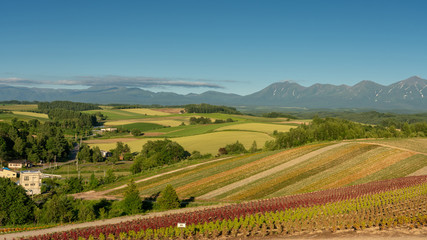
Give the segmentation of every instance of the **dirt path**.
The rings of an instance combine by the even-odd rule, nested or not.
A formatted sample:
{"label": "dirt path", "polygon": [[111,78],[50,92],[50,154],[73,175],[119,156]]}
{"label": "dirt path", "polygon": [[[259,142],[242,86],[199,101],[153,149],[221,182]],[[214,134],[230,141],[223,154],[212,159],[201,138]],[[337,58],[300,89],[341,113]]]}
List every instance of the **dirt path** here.
{"label": "dirt path", "polygon": [[382,147],[386,147],[400,150],[410,152],[415,154],[419,154],[426,155],[427,157],[427,153],[421,152],[416,151],[405,148],[395,146],[381,143],[366,142],[362,141],[356,141],[356,143],[368,144],[382,146]]}
{"label": "dirt path", "polygon": [[[398,147],[391,145],[379,143],[374,143],[366,142],[360,141],[362,142],[357,142],[360,143],[369,144],[382,146],[385,147],[392,148],[404,151],[410,152],[415,154],[419,154],[427,156],[427,153],[420,152],[411,150],[406,148]],[[426,166],[408,175],[409,176],[418,176],[427,175],[427,166]]]}
{"label": "dirt path", "polygon": [[[286,235],[282,236],[278,235],[263,237],[248,237],[244,239],[253,240],[268,240],[291,239],[295,240],[316,239],[330,239],[343,240],[347,239],[358,240],[364,240],[373,239],[377,240],[394,239],[398,240],[415,239],[413,240],[422,239],[426,239],[427,233],[427,227],[421,227],[410,230],[406,227],[398,227],[379,231],[378,228],[368,228],[361,231],[346,230],[338,231],[334,233],[327,231],[319,231],[307,233],[297,233],[293,235]],[[120,217],[116,218],[83,223],[63,225],[51,228],[22,232],[6,234],[0,235],[0,240],[10,240],[52,233],[57,232],[67,231],[75,229],[113,224],[140,219],[177,213],[188,212],[205,209],[220,207],[225,205],[217,206],[199,207],[184,209],[179,209],[162,212],[151,213],[144,215],[139,215]],[[226,239],[234,240],[241,239],[241,237],[235,238],[230,237]]]}
{"label": "dirt path", "polygon": [[[118,199],[118,197],[110,196],[106,196],[108,193],[125,188],[128,184],[125,184],[114,188],[102,191],[94,192],[96,191],[91,191],[73,194],[72,196],[78,199],[95,200],[104,198],[108,200],[114,200]],[[185,170],[190,169],[206,164],[220,161],[231,158],[232,157],[223,157],[225,158],[221,158],[197,164],[174,170],[149,177],[134,181],[136,182],[134,183],[138,183],[150,180],[155,178],[174,173]]]}
{"label": "dirt path", "polygon": [[341,146],[348,144],[349,143],[344,142],[340,143],[325,147],[309,153],[277,166],[267,170],[251,176],[247,178],[228,185],[210,192],[197,198],[199,199],[210,199],[229,191],[237,188],[242,187],[248,184],[276,173],[284,170],[318,155],[322,153]]}

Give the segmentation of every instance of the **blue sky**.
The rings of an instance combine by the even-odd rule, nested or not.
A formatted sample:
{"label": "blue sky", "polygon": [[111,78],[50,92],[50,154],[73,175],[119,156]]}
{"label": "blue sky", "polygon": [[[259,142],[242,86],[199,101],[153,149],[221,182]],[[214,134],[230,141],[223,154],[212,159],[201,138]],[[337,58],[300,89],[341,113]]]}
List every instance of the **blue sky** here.
{"label": "blue sky", "polygon": [[291,80],[305,86],[320,83],[353,85],[363,80],[371,80],[384,85],[388,85],[415,75],[427,79],[427,1],[364,0],[350,1],[313,0],[245,1],[231,0],[199,1],[44,1],[5,0],[0,2],[0,84],[46,87],[79,88],[90,86],[120,86],[139,87],[153,91],[168,91],[180,93],[199,93],[212,90],[246,95],[258,91],[272,83],[287,80]]}

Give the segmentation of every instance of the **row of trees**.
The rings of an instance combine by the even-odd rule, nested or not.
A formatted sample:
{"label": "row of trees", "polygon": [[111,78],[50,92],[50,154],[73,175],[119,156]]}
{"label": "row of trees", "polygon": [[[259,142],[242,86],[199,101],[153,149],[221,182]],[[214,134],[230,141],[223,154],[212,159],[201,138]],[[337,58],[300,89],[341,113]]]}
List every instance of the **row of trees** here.
{"label": "row of trees", "polygon": [[402,129],[398,130],[394,126],[388,127],[364,125],[346,120],[334,118],[327,118],[323,119],[315,117],[311,123],[306,125],[302,125],[287,132],[275,133],[275,140],[266,142],[265,147],[270,150],[273,150],[298,146],[317,141],[326,141],[363,138],[388,138],[392,137],[427,136],[427,122],[410,124],[407,123],[403,125]]}
{"label": "row of trees", "polygon": [[193,104],[185,105],[185,111],[188,113],[215,113],[234,114],[242,114],[235,108],[226,106],[222,106],[212,105],[203,103],[201,104]]}
{"label": "row of trees", "polygon": [[44,125],[37,120],[21,121],[12,118],[11,124],[0,122],[0,157],[4,160],[23,159],[27,159],[33,163],[37,163],[41,161],[46,162],[54,160],[62,160],[67,158],[73,144],[65,138],[61,128],[57,127],[54,123],[46,122]]}
{"label": "row of trees", "polygon": [[256,152],[260,149],[258,149],[256,141],[254,140],[249,150],[246,149],[243,144],[238,141],[237,141],[234,143],[228,144],[224,147],[219,149],[218,151],[218,155],[235,154],[239,154],[251,152],[250,153]]}
{"label": "row of trees", "polygon": [[64,194],[68,192],[51,192],[48,197],[41,196],[36,203],[28,196],[22,186],[17,185],[7,178],[0,178],[0,226],[9,225],[19,225],[33,223],[41,223],[45,224],[54,223],[61,223],[79,221],[89,221],[126,215],[140,213],[144,211],[153,209],[164,210],[181,207],[181,202],[172,186],[168,185],[159,195],[153,204],[150,202],[145,204],[141,198],[134,182],[129,183],[128,187],[125,192],[123,200],[114,202],[105,200],[89,201],[75,199]]}
{"label": "row of trees", "polygon": [[[205,117],[191,117],[190,120],[189,119],[191,125],[202,124],[211,124],[212,122],[213,121],[209,118]],[[233,122],[235,121],[231,118],[227,118],[226,120],[218,119],[216,119],[213,123],[215,124]]]}
{"label": "row of trees", "polygon": [[90,114],[82,113],[77,111],[62,109],[53,109],[48,111],[48,115],[49,119],[53,120],[53,121],[61,123],[61,124],[64,128],[71,129],[87,129],[89,130],[94,126],[98,125],[98,119],[96,114]]}
{"label": "row of trees", "polygon": [[269,112],[271,113],[266,113],[262,114],[263,117],[270,118],[284,118],[293,119],[297,119],[297,117],[293,116],[294,115],[284,113],[276,112]]}
{"label": "row of trees", "polygon": [[66,101],[53,101],[51,102],[38,102],[38,110],[46,113],[50,111],[51,110],[58,109],[62,109],[74,111],[78,111],[95,110],[101,109],[98,104],[85,103]]}

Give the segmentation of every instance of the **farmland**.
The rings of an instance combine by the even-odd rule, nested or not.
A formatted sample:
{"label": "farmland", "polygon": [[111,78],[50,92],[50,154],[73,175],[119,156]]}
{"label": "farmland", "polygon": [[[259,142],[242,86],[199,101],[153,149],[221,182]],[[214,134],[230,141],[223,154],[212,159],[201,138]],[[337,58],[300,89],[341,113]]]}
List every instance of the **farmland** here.
{"label": "farmland", "polygon": [[[275,198],[259,201],[248,202],[213,208],[161,216],[149,217],[114,224],[89,227],[81,229],[36,236],[29,239],[103,239],[107,238],[156,239],[166,239],[236,237],[243,238],[249,237],[286,236],[317,231],[324,232],[333,232],[347,230],[363,230],[367,228],[375,228],[381,230],[405,226],[410,228],[421,227],[427,223],[426,207],[427,179],[424,175],[423,177],[410,177],[376,182],[349,187],[333,189],[305,194]],[[186,228],[178,228],[176,223],[187,223]],[[23,235],[16,233],[16,238]]]}
{"label": "farmland", "polygon": [[[273,154],[264,153],[245,156],[238,156],[234,158],[206,165],[192,170],[174,173],[157,179],[155,178],[138,186],[142,195],[147,196],[154,194],[168,184],[173,184],[181,198],[208,196],[214,200],[234,201],[255,199],[295,194],[314,191],[320,189],[327,189],[346,186],[373,181],[405,176],[422,168],[427,165],[427,156],[384,146],[354,142],[352,143],[338,144],[333,148],[326,150],[332,144],[314,144],[283,151]],[[244,186],[213,195],[209,193],[238,182],[246,180]],[[267,171],[271,172],[253,181],[247,181],[250,177]],[[294,164],[271,171],[276,167],[295,160]],[[298,160],[305,155],[304,161]],[[120,191],[111,193],[120,195]]]}
{"label": "farmland", "polygon": [[[341,198],[327,195],[341,189],[359,189],[376,182],[393,182],[395,178],[414,177],[409,179],[421,179],[427,170],[427,138],[359,139],[355,140],[315,141],[307,144],[271,151],[263,144],[274,139],[282,132],[299,133],[291,130],[301,124],[308,124],[310,120],[287,121],[287,119],[273,119],[251,116],[216,113],[185,113],[177,109],[114,109],[109,106],[99,110],[86,111],[91,113],[102,112],[107,118],[102,127],[120,128],[118,132],[106,133],[99,131],[83,140],[92,147],[97,146],[104,150],[114,149],[119,141],[127,144],[132,152],[140,152],[143,145],[149,141],[169,139],[180,144],[189,152],[198,151],[212,155],[206,158],[186,159],[180,162],[157,166],[137,172],[131,172],[131,167],[136,161],[109,160],[102,162],[85,162],[48,169],[43,172],[68,177],[83,177],[86,185],[92,174],[99,179],[105,179],[107,172],[112,172],[119,179],[103,183],[91,191],[72,196],[81,199],[93,200],[108,199],[123,199],[130,179],[135,180],[135,188],[143,199],[155,199],[166,186],[171,185],[181,199],[187,199],[186,207],[240,203],[249,207],[234,217],[238,220],[219,218],[214,221],[193,222],[196,229],[201,229],[208,225],[211,230],[203,232],[181,233],[187,237],[233,237],[260,236],[276,234],[291,234],[298,232],[388,227],[409,224],[424,224],[424,214],[417,218],[405,218],[405,214],[413,214],[416,210],[403,210],[398,207],[409,203],[411,208],[425,202],[425,183],[418,182],[413,186],[406,185],[401,187],[382,190],[355,196]],[[218,154],[218,149],[237,141],[249,150],[255,142],[258,149],[240,154],[211,157]],[[7,122],[14,116],[23,119],[48,119],[46,115],[25,110],[15,110],[1,114]],[[298,202],[298,205],[282,205],[284,213],[270,213],[266,209],[273,205],[271,201],[283,198]],[[160,231],[179,231],[170,225],[150,227],[134,231],[151,238]],[[382,206],[400,214],[394,220],[373,216],[388,214],[388,210],[379,210],[375,206]],[[236,228],[250,221],[258,221],[253,219],[266,218],[257,228]],[[211,118],[212,124],[189,124],[192,117]],[[138,128],[144,135],[133,136],[128,131]],[[301,205],[301,199],[305,196],[318,196]],[[128,228],[115,235],[123,238],[124,234],[133,234]],[[358,210],[373,203],[373,207],[363,212]],[[347,209],[337,215],[331,214],[336,209]],[[258,202],[270,203],[256,207]],[[399,194],[405,194],[406,198],[399,198]],[[407,180],[395,180],[402,184]],[[367,211],[375,215],[364,215]],[[153,208],[144,211],[158,211]],[[167,219],[160,222],[171,221]],[[231,220],[235,225],[230,225]]]}
{"label": "farmland", "polygon": [[[132,140],[128,137],[126,139],[109,137],[109,141],[91,139],[87,141],[91,146],[97,146],[104,150],[108,150],[113,149],[117,141],[122,141],[130,146],[132,152],[138,152],[147,141],[166,138],[170,138],[179,143],[186,149],[191,152],[195,150],[205,153],[216,154],[219,148],[223,147],[227,144],[233,143],[239,141],[248,149],[255,140],[258,146],[262,147],[265,142],[273,139],[271,135],[275,131],[290,131],[288,130],[297,126],[292,123],[289,124],[285,123],[281,124],[273,123],[271,119],[247,116],[222,114],[215,113],[209,114],[177,114],[172,111],[163,112],[159,110],[147,109],[117,109],[105,108],[99,111],[107,116],[107,120],[103,125],[108,126],[117,127],[129,130],[135,128],[139,129],[145,133],[147,137],[143,138],[139,137]],[[189,125],[189,117],[202,117],[223,120],[230,118],[235,122],[216,124],[194,125]],[[89,112],[99,112],[96,110],[86,111]]]}

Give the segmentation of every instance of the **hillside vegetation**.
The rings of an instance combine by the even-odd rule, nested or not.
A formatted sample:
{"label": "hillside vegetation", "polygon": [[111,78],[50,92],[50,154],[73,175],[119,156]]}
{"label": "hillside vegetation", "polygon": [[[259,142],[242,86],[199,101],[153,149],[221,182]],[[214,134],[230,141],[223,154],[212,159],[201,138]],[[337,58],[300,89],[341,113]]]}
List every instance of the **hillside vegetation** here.
{"label": "hillside vegetation", "polygon": [[[414,172],[427,166],[427,154],[413,151],[409,149],[401,149],[387,144],[387,139],[383,142],[350,142],[311,144],[283,151],[255,153],[209,163],[199,167],[166,175],[136,184],[142,195],[147,196],[155,195],[169,183],[176,188],[178,195],[182,198],[194,197],[198,199],[228,201],[238,201],[264,198],[302,193],[375,181],[407,176]],[[418,148],[427,149],[427,139],[417,139]],[[226,188],[240,182],[243,181],[243,186]],[[408,140],[402,139],[398,141],[401,145],[406,145]],[[256,175],[261,176],[255,180],[251,179]],[[225,189],[215,194],[209,194],[222,189]],[[121,194],[120,190],[110,194]]]}

